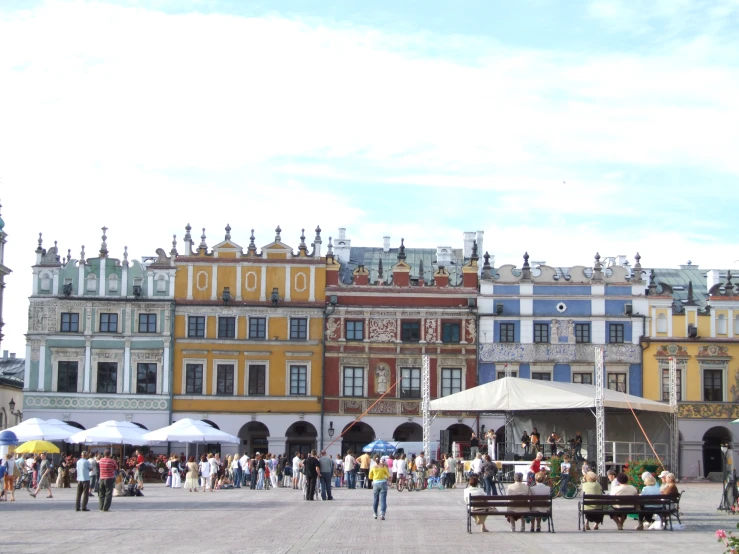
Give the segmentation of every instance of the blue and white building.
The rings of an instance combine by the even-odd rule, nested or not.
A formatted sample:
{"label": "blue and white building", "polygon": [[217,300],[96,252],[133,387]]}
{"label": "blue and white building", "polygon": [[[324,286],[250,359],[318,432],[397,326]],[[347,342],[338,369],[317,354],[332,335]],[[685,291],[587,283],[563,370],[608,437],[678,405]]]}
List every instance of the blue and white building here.
{"label": "blue and white building", "polygon": [[606,355],[606,380],[608,388],[642,397],[642,351],[640,339],[644,334],[648,303],[645,293],[646,285],[638,254],[633,269],[624,256],[603,260],[596,254],[593,266],[553,267],[540,263],[529,264],[529,256],[525,253],[523,266],[506,265],[496,268],[490,264],[490,256],[486,253],[482,273],[478,306],[480,317],[479,336],[478,383],[483,384],[504,377],[507,365],[513,377],[573,383],[594,384],[595,347],[604,346]]}

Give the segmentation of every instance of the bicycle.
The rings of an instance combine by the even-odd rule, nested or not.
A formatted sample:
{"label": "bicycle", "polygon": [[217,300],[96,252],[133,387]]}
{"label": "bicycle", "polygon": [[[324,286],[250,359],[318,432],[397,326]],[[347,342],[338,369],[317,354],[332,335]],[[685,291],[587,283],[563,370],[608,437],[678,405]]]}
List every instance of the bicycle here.
{"label": "bicycle", "polygon": [[19,490],[25,487],[29,493],[33,490],[33,480],[32,475],[29,471],[29,473],[23,473],[15,482],[15,489]]}
{"label": "bicycle", "polygon": [[[567,499],[573,499],[577,497],[579,492],[579,486],[571,479],[567,482],[567,486],[565,490],[562,490],[562,480],[560,475],[553,483],[551,486],[551,498],[560,497]],[[549,481],[551,481],[550,477]]]}

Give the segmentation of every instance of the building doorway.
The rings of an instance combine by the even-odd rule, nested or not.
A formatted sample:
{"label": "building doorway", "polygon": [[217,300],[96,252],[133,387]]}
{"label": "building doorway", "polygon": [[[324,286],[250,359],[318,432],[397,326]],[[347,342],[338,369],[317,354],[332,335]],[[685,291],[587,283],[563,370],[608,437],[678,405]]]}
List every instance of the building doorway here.
{"label": "building doorway", "polygon": [[313,449],[317,449],[317,430],[311,423],[304,421],[297,421],[290,426],[286,432],[286,452],[289,458],[294,457],[296,451],[304,455],[309,453]]}
{"label": "building doorway", "polygon": [[347,432],[342,435],[342,447],[341,445],[342,456],[345,456],[347,451],[351,449],[355,455],[361,454],[364,446],[375,440],[375,432],[371,426],[363,422],[358,422],[347,431],[351,423],[343,428],[342,433]]}
{"label": "building doorway", "polygon": [[241,439],[241,444],[250,457],[254,457],[257,452],[264,454],[268,452],[268,438],[270,434],[269,430],[265,424],[257,421],[251,421],[241,427],[238,433],[238,438]]}
{"label": "building doorway", "polygon": [[400,442],[419,442],[423,441],[423,427],[417,423],[408,422],[402,424],[396,428],[393,434],[393,440]]}
{"label": "building doorway", "polygon": [[721,426],[717,426],[709,429],[703,436],[703,460],[704,470],[703,474],[705,478],[710,473],[723,473],[723,454],[721,450],[721,444],[731,445],[732,441],[732,437],[731,432],[725,427]]}

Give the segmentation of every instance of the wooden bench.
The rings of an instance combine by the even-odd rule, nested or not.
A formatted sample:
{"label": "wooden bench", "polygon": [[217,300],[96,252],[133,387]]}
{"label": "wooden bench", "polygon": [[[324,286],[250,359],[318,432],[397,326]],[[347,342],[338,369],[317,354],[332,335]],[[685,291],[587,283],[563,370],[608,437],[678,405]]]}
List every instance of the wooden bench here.
{"label": "wooden bench", "polygon": [[[472,515],[505,516],[512,515],[524,517],[534,517],[547,518],[548,532],[555,533],[552,514],[552,500],[549,496],[539,495],[481,496],[470,496],[467,508],[467,532],[472,533]],[[517,511],[508,511],[514,507]]]}
{"label": "wooden bench", "polygon": [[[624,515],[628,514],[645,515],[659,515],[665,525],[665,531],[668,523],[672,531],[672,516],[675,515],[678,519],[679,503],[681,494],[671,495],[648,495],[628,496],[598,495],[583,494],[582,500],[578,505],[578,529],[585,531],[586,515]],[[620,507],[629,507],[624,509],[617,509]],[[585,506],[589,507],[586,511]]]}

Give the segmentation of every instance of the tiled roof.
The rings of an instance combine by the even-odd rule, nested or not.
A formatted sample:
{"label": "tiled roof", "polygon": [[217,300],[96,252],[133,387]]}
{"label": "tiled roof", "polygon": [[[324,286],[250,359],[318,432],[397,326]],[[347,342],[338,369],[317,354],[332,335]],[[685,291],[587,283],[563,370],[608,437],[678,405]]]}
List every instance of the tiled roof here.
{"label": "tiled roof", "polygon": [[[688,297],[688,286],[692,281],[693,289],[693,299],[696,304],[703,307],[707,305],[708,299],[707,273],[711,269],[702,269],[697,266],[693,267],[671,268],[654,268],[654,279],[656,284],[663,282],[672,287],[673,291],[673,296],[679,304],[685,304]],[[726,269],[719,269],[720,283],[725,283],[727,271]]]}
{"label": "tiled roof", "polygon": [[4,384],[14,386],[18,386],[22,388],[24,380],[25,363],[25,359],[21,358],[0,358],[0,381]]}

